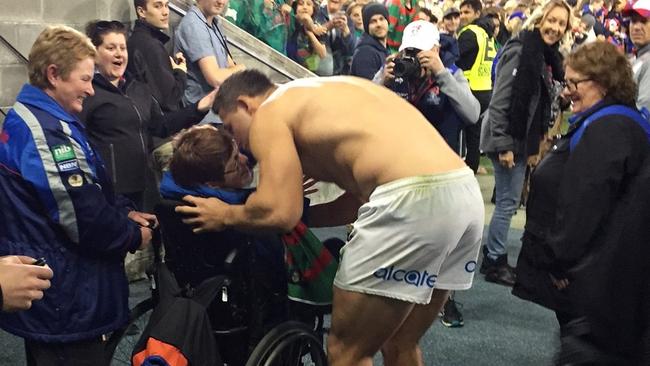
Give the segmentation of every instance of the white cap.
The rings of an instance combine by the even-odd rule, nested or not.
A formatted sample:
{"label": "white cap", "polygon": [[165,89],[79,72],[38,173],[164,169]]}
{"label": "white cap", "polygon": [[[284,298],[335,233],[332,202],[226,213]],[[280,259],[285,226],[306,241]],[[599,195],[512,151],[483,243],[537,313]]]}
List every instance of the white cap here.
{"label": "white cap", "polygon": [[399,48],[399,52],[407,48],[413,48],[421,50],[431,50],[434,46],[439,45],[440,36],[437,28],[433,23],[422,20],[417,20],[407,25],[403,33],[402,43]]}

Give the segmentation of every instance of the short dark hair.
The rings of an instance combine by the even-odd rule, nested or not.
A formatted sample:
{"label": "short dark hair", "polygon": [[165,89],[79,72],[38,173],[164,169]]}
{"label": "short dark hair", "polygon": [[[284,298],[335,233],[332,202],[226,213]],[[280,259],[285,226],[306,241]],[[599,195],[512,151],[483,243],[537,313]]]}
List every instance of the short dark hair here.
{"label": "short dark hair", "polygon": [[102,20],[94,20],[87,23],[85,27],[85,31],[87,36],[88,36],[95,47],[99,46],[103,43],[103,39],[106,34],[111,33],[116,33],[123,34],[126,39],[127,37],[127,28],[124,24],[119,21],[114,20],[110,21]]}
{"label": "short dark hair", "polygon": [[146,9],[147,1],[149,0],[135,0],[133,1],[135,12],[136,10],[136,17],[137,15],[137,9],[138,7],[142,7],[142,8]]}
{"label": "short dark hair", "polygon": [[426,8],[422,7],[424,8],[420,8],[419,11],[425,14],[430,18],[430,22],[436,24],[440,19],[437,18],[430,9]]}
{"label": "short dark hair", "polygon": [[174,143],[174,152],[169,164],[170,171],[176,183],[184,187],[195,187],[214,182],[223,183],[225,166],[233,153],[234,146],[231,135],[224,131],[204,126],[194,126],[178,135]]}
{"label": "short dark hair", "polygon": [[236,109],[238,97],[243,96],[253,97],[262,95],[274,87],[274,83],[263,73],[255,69],[249,69],[232,74],[220,86],[214,101],[212,109],[214,113],[218,114],[223,112],[228,113]]}
{"label": "short dark hair", "polygon": [[481,12],[482,10],[482,4],[480,0],[463,0],[460,5],[459,8],[461,8],[465,6],[469,6],[470,7],[476,12]]}

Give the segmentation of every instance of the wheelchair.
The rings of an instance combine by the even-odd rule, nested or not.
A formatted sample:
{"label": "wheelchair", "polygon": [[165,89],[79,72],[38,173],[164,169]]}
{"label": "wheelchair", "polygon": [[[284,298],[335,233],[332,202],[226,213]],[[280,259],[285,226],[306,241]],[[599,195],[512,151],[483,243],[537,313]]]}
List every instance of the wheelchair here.
{"label": "wheelchair", "polygon": [[[164,243],[164,262],[176,278],[179,285],[190,291],[205,279],[217,275],[225,275],[226,279],[220,293],[207,309],[219,352],[225,366],[327,365],[323,343],[326,331],[322,317],[330,309],[289,302],[286,293],[287,274],[284,268],[283,246],[278,237],[276,243],[274,237],[256,237],[229,230],[217,233],[194,234],[189,226],[182,223],[181,218],[175,211],[175,207],[184,203],[164,199],[154,209],[160,223],[159,232],[154,235],[154,264],[162,261],[160,242]],[[132,352],[148,322],[156,303],[156,273],[147,273],[151,280],[151,296],[133,307],[128,325],[112,335],[108,342],[109,351],[113,354],[111,365],[130,365]]]}

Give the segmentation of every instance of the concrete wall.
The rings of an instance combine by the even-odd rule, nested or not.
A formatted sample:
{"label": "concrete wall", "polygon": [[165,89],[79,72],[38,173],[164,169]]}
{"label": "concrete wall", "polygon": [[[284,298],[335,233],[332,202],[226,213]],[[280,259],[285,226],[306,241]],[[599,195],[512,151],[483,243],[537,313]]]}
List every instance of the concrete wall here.
{"label": "concrete wall", "polygon": [[[82,31],[85,24],[92,19],[117,20],[130,24],[135,17],[135,13],[132,7],[132,0],[0,0],[0,34],[26,58],[35,39],[45,26],[55,24],[66,24]],[[250,68],[257,68],[269,75],[274,82],[283,83],[295,78],[315,76],[308,71],[233,25],[224,24],[226,33],[229,38],[234,59]],[[0,41],[0,109],[6,111],[14,102],[21,85],[27,82],[26,66]],[[178,15],[171,12],[170,29],[171,33],[180,20]],[[192,0],[174,0],[174,3],[182,5],[185,9]],[[0,122],[4,116],[0,113]],[[269,67],[269,62],[275,66]]]}
{"label": "concrete wall", "polygon": [[[0,35],[10,42],[18,51],[27,56],[34,41],[45,26],[55,24],[65,24],[81,30],[86,22],[95,19],[112,19],[124,21],[128,21],[134,18],[134,12],[132,8],[132,0],[0,0]],[[26,68],[14,54],[9,51],[5,45],[0,43],[0,108],[5,110],[14,103],[15,97],[21,85],[27,81]],[[0,120],[4,117],[0,113]]]}

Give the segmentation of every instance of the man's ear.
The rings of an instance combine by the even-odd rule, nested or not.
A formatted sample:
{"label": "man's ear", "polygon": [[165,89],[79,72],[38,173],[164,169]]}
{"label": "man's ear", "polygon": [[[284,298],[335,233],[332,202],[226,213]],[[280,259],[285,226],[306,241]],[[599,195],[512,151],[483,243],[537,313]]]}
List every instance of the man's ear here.
{"label": "man's ear", "polygon": [[242,108],[249,114],[254,114],[259,106],[260,105],[256,102],[256,98],[244,95],[242,95],[237,98],[237,106]]}
{"label": "man's ear", "polygon": [[139,6],[137,7],[136,8],[136,13],[139,19],[145,17],[146,10],[143,7]]}

